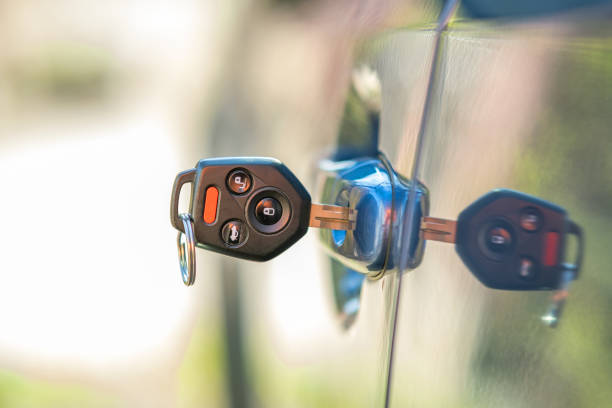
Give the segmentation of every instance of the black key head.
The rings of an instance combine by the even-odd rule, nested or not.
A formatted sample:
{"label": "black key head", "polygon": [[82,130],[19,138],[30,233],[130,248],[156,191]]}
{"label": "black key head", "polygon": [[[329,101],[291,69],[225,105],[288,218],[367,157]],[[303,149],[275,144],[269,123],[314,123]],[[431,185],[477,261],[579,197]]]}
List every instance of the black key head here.
{"label": "black key head", "polygon": [[[579,227],[572,222],[563,208],[551,203],[523,193],[511,190],[500,189],[491,191],[466,208],[459,216],[457,223],[456,251],[475,276],[485,285],[492,288],[508,290],[553,290],[561,287],[564,271],[574,269],[574,279],[578,273],[582,248],[582,235]],[[564,264],[567,234],[577,235],[579,242],[578,261],[573,265]]]}
{"label": "black key head", "polygon": [[183,225],[178,216],[178,203],[181,187],[186,183],[192,183],[190,213],[194,221],[195,239],[198,247],[241,258],[258,261],[266,261],[276,256],[288,248],[307,232],[312,199],[302,184],[285,165],[275,159],[265,158],[216,158],[200,160],[195,168],[179,174],[174,183],[171,206],[171,222],[176,229],[183,231]]}

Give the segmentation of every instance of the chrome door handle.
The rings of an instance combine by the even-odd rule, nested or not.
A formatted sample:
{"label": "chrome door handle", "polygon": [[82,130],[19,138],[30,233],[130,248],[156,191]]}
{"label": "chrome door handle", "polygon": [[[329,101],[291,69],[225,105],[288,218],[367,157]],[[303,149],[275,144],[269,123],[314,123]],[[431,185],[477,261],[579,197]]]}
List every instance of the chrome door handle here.
{"label": "chrome door handle", "polygon": [[419,239],[420,218],[428,215],[429,207],[428,191],[423,184],[417,183],[417,198],[414,211],[407,210],[411,182],[399,176],[393,169],[385,157],[379,153],[377,157],[364,157],[341,161],[324,160],[320,162],[317,184],[317,199],[324,202],[356,210],[359,215],[356,221],[355,229],[351,231],[323,230],[319,231],[319,240],[326,252],[343,265],[354,270],[365,274],[374,279],[379,278],[387,271],[398,269],[402,244],[401,240],[403,221],[408,212],[416,219],[412,224],[417,230],[412,236],[416,238],[410,243],[407,268],[413,269],[420,264],[424,250],[424,240]]}

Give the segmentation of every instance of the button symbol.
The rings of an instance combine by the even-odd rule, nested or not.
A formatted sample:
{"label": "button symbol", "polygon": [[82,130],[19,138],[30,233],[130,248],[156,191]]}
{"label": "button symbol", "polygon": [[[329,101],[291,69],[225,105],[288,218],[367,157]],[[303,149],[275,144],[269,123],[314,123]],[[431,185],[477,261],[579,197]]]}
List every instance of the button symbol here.
{"label": "button symbol", "polygon": [[231,243],[236,244],[239,242],[239,233],[238,229],[235,225],[231,225],[230,230],[231,228],[231,231],[229,239]]}
{"label": "button symbol", "polygon": [[484,254],[486,256],[494,260],[499,261],[510,254],[515,246],[514,241],[514,231],[511,225],[507,222],[501,219],[497,219],[483,225],[480,229],[478,237],[478,242],[480,249]]}
{"label": "button symbol", "polygon": [[501,245],[505,243],[506,241],[506,237],[505,239],[504,235],[498,234],[500,235],[493,235],[491,238],[491,242],[494,244]]}
{"label": "button symbol", "polygon": [[227,180],[228,189],[235,194],[243,194],[249,191],[252,183],[250,175],[246,171],[238,169],[236,169],[229,173]]}
{"label": "button symbol", "polygon": [[521,212],[520,219],[520,224],[522,229],[529,232],[535,232],[540,228],[541,224],[541,218],[540,214],[538,210],[534,208],[526,208]]}
{"label": "button symbol", "polygon": [[505,252],[506,249],[510,246],[511,242],[511,236],[508,230],[502,227],[494,227],[488,231],[487,245],[490,250],[497,253]]}
{"label": "button symbol", "polygon": [[521,278],[527,280],[532,280],[535,276],[535,263],[530,259],[526,257],[522,257],[520,260],[518,273]]}
{"label": "button symbol", "polygon": [[235,184],[236,184],[241,192],[243,192],[246,190],[247,186],[247,184],[246,179],[239,175],[238,175],[234,177]]}
{"label": "button symbol", "polygon": [[272,225],[277,223],[281,219],[283,210],[281,205],[279,201],[271,197],[267,197],[260,200],[257,204],[255,208],[255,217],[261,224],[266,225]]}
{"label": "button symbol", "polygon": [[243,244],[246,240],[247,236],[247,232],[242,222],[238,220],[233,220],[226,223],[223,227],[221,231],[221,237],[225,243],[229,246],[237,246]]}

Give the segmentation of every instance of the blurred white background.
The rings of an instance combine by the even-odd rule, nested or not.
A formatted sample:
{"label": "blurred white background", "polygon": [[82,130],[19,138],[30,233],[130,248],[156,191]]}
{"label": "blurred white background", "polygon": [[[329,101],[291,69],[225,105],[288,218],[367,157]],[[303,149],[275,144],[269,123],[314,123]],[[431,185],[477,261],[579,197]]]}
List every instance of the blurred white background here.
{"label": "blurred white background", "polygon": [[174,231],[168,225],[168,198],[175,173],[194,164],[203,151],[201,120],[207,100],[231,36],[232,20],[240,17],[241,2],[186,1],[19,1],[0,3],[0,185],[2,190],[0,246],[2,250],[0,296],[0,368],[33,378],[92,384],[139,406],[172,406],[176,399],[176,372],[185,352],[198,309],[207,301],[214,308],[214,286],[203,284],[196,290],[186,290],[179,279]]}

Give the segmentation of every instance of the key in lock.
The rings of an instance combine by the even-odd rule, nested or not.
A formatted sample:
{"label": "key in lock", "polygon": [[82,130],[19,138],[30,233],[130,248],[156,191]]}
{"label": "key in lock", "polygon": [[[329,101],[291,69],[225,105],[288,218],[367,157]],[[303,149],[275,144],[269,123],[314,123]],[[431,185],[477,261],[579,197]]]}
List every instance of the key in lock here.
{"label": "key in lock", "polygon": [[[423,184],[407,180],[396,174],[383,155],[376,158],[351,159],[343,162],[323,161],[321,167],[322,200],[331,204],[312,204],[308,193],[294,175],[281,163],[273,159],[255,158],[230,158],[201,160],[196,168],[178,175],[174,185],[171,212],[172,224],[180,231],[185,232],[185,219],[177,215],[178,195],[183,184],[192,182],[192,198],[189,217],[193,223],[194,246],[241,258],[264,261],[278,255],[304,235],[309,226],[321,228],[320,240],[327,253],[343,264],[374,279],[382,276],[386,272],[397,271],[403,260],[407,260],[405,267],[411,269],[417,267],[421,261],[427,240],[455,243],[457,253],[476,278],[488,287],[506,290],[558,290],[547,322],[552,325],[556,323],[566,297],[569,283],[578,277],[582,259],[583,237],[580,227],[570,220],[565,210],[555,204],[512,190],[495,190],[480,198],[461,212],[457,221],[429,217],[428,191]],[[565,262],[565,240],[570,234],[578,239],[578,250],[574,263]],[[408,235],[412,242],[402,242]]]}

